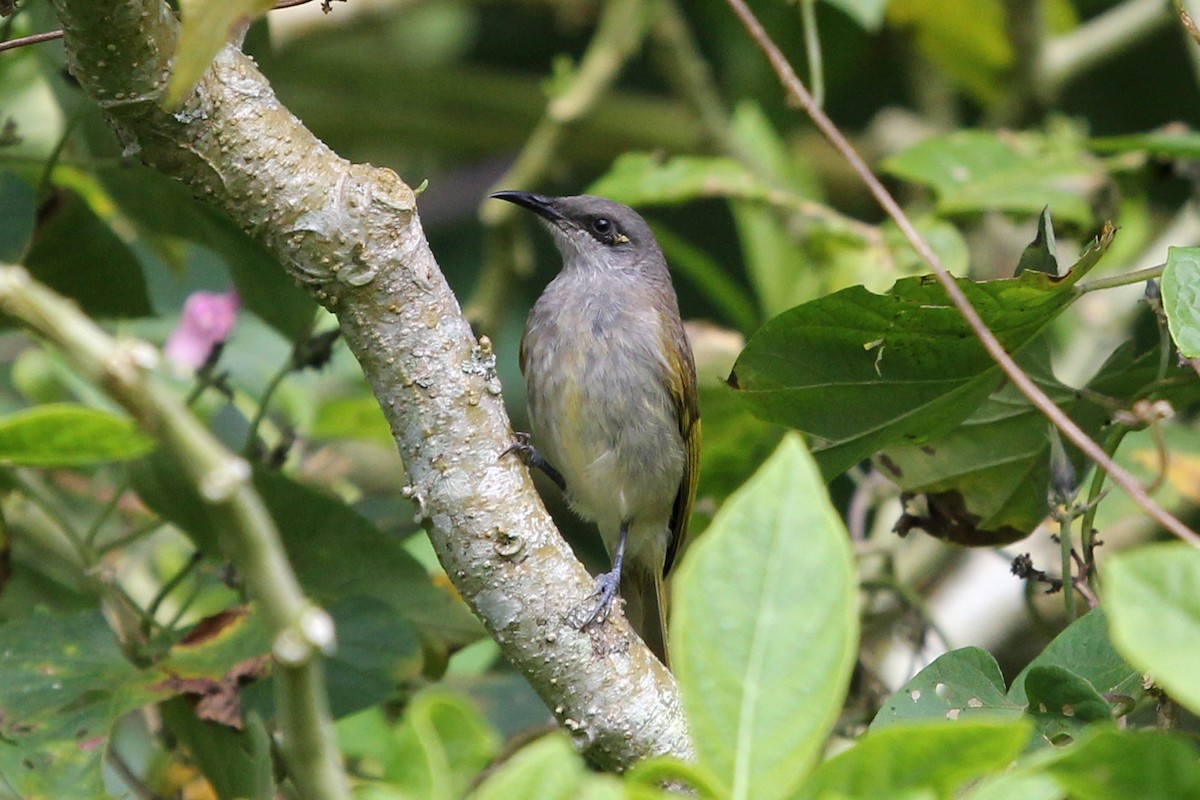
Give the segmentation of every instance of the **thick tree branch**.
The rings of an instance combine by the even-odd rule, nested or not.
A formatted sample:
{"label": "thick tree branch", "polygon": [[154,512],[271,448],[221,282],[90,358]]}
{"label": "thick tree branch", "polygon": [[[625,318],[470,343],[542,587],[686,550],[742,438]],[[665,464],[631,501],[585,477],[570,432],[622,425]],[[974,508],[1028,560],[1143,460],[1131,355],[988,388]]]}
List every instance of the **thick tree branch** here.
{"label": "thick tree branch", "polygon": [[537,499],[526,470],[513,459],[497,459],[511,437],[489,342],[475,340],[435,262],[420,225],[413,192],[389,170],[347,163],[309,133],[279,102],[249,59],[226,47],[181,109],[167,114],[159,106],[177,33],[175,20],[161,0],[95,3],[90,0],[53,0],[64,29],[70,70],[105,111],[130,152],[212,201],[276,253],[287,270],[338,316],[348,345],[356,355],[390,423],[410,480],[408,487],[447,574],[505,651],[593,760],[605,767],[622,767],[650,754],[691,755],[691,747],[674,680],[619,618],[595,630],[579,631],[573,616],[592,590],[592,579],[570,552]]}

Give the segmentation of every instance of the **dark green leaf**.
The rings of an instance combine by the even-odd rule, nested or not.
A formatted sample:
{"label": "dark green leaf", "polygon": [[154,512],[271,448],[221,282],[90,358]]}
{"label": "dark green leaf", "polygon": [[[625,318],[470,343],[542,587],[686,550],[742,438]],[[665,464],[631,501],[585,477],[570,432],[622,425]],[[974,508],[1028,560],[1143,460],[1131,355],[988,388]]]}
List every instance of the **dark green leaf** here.
{"label": "dark green leaf", "polygon": [[1107,179],[1102,166],[1083,149],[1030,133],[993,132],[962,130],[928,139],[884,161],[884,168],[895,176],[930,186],[937,193],[938,209],[943,214],[973,213],[995,210],[1035,215],[1048,206],[1058,218],[1086,227],[1093,223],[1092,195],[1102,187]]}
{"label": "dark green leaf", "polygon": [[[795,308],[771,320],[753,336],[737,362],[731,381],[758,417],[802,430],[822,440],[813,450],[826,476],[834,476],[856,462],[893,443],[922,444],[950,430],[972,414],[1000,381],[1000,372],[938,283],[929,278],[911,278],[898,281],[890,293],[878,296],[856,286]],[[1111,241],[1111,228],[1062,280],[1033,272],[1011,279],[978,284],[961,278],[957,283],[1009,353],[1023,348],[1073,300],[1072,284],[1088,271]]]}
{"label": "dark green leaf", "polygon": [[1020,754],[1029,738],[1029,727],[1024,722],[975,719],[952,724],[924,722],[897,724],[863,736],[852,747],[821,765],[804,785],[797,798],[837,798],[869,800],[901,796],[905,792],[930,791],[936,797],[948,798],[973,779],[1004,767]]}
{"label": "dark green leaf", "polygon": [[33,236],[37,209],[36,195],[32,187],[14,173],[5,170],[0,172],[0,208],[3,212],[0,216],[0,263],[17,263],[21,261]]}
{"label": "dark green leaf", "polygon": [[154,440],[144,434],[127,418],[102,410],[64,403],[34,407],[0,417],[0,462],[9,464],[48,467],[67,467],[128,460],[142,456],[154,448]]}
{"label": "dark green leaf", "polygon": [[143,675],[126,660],[102,615],[96,610],[62,617],[35,612],[27,618],[0,625],[0,676],[0,775],[5,779],[1,785],[19,796],[90,800],[104,795],[100,764],[111,727],[124,714],[161,696],[147,687]]}
{"label": "dark green leaf", "polygon": [[164,721],[171,731],[186,747],[220,798],[246,798],[254,800],[272,800],[276,797],[270,737],[258,715],[251,712],[242,731],[197,718],[192,702],[183,698],[175,698],[160,705]]}
{"label": "dark green leaf", "polygon": [[147,317],[151,311],[140,263],[131,250],[93,210],[81,196],[62,189],[54,201],[55,205],[38,228],[34,241],[25,258],[25,264],[33,276],[53,289],[75,300],[89,316],[103,318]]}
{"label": "dark green leaf", "polygon": [[392,698],[401,682],[415,678],[420,672],[423,661],[420,641],[413,627],[389,605],[371,597],[352,596],[335,599],[327,608],[336,624],[337,648],[326,662],[326,674],[331,710],[336,719]]}
{"label": "dark green leaf", "polygon": [[1039,724],[1041,734],[1046,741],[1056,744],[1076,736],[1085,724],[1112,719],[1112,712],[1110,706],[1091,684],[1066,668],[1055,666],[1039,666],[1028,670],[1023,685],[1029,699],[1028,714]]}
{"label": "dark green leaf", "polygon": [[1040,272],[1055,277],[1059,274],[1059,268],[1055,236],[1048,206],[1043,209],[1039,216],[1037,233],[1033,241],[1024,250],[1013,275],[1018,276],[1024,272],[1030,270]]}
{"label": "dark green leaf", "polygon": [[[398,538],[386,535],[365,518],[339,500],[276,473],[258,469],[254,482],[276,523],[291,562],[305,591],[324,604],[341,598],[364,597],[376,599],[425,632],[450,643],[463,644],[477,639],[483,632],[464,604],[448,591],[435,586],[428,572],[409,555]],[[146,504],[189,534],[204,553],[218,557],[216,529],[208,507],[169,456],[159,453],[132,466],[133,485]]]}
{"label": "dark green leaf", "polygon": [[1010,701],[1017,704],[1030,703],[1024,682],[1031,671],[1038,668],[1059,667],[1070,671],[1087,682],[1102,695],[1125,695],[1135,699],[1142,697],[1141,674],[1121,657],[1110,642],[1104,609],[1095,609],[1071,624],[1061,633],[1014,679],[1009,694]]}
{"label": "dark green leaf", "polygon": [[[696,744],[700,766],[714,775],[719,787],[735,796],[766,799],[788,797],[817,757],[842,704],[855,659],[858,628],[854,562],[845,528],[830,504],[816,467],[797,436],[790,434],[749,482],[727,500],[702,538],[690,550],[673,580],[672,658]],[[722,597],[721,614],[711,615],[713,597]]]}
{"label": "dark green leaf", "polygon": [[1172,337],[1180,353],[1187,358],[1200,358],[1200,248],[1170,247],[1161,282],[1162,300]]}
{"label": "dark green leaf", "polygon": [[956,720],[983,717],[1019,717],[1023,711],[1023,704],[1014,704],[1006,697],[1003,677],[994,658],[983,649],[969,647],[945,653],[926,667],[884,703],[871,724],[871,731],[877,731],[898,723],[919,720]]}

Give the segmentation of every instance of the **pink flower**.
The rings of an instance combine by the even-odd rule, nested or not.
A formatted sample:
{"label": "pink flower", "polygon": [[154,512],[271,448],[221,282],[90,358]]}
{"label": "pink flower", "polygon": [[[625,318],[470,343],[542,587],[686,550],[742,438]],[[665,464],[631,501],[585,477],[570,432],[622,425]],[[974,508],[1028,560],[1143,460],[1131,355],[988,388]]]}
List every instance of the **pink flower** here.
{"label": "pink flower", "polygon": [[164,348],[167,358],[179,366],[193,370],[203,365],[214,345],[225,340],[236,323],[240,302],[237,293],[232,290],[226,293],[199,291],[191,294],[185,302],[180,322],[169,338]]}

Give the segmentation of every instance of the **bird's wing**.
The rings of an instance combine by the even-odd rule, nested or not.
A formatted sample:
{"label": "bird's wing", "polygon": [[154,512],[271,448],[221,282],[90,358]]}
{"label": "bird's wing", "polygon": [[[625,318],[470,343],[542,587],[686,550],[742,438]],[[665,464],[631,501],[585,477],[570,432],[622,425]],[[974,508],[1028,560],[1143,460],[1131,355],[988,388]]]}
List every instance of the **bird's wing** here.
{"label": "bird's wing", "polygon": [[670,538],[663,567],[663,576],[668,574],[685,543],[698,478],[701,435],[700,413],[696,373],[692,352],[681,323],[676,320],[674,325],[665,326],[672,340],[665,349],[672,359],[670,372],[671,378],[669,389],[677,413],[680,434],[685,447],[685,462],[681,482],[674,502],[670,523]]}

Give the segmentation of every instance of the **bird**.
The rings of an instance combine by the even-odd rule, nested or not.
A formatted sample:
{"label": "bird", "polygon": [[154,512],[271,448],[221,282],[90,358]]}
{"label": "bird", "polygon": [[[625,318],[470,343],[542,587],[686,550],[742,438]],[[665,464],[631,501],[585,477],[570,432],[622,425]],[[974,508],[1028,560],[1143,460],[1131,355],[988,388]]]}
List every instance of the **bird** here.
{"label": "bird", "polygon": [[694,358],[684,329],[666,260],[647,222],[632,208],[609,199],[586,195],[556,197],[510,190],[489,195],[532,211],[549,231],[562,257],[562,269],[541,294],[529,313],[520,349],[520,367],[526,383],[530,436],[518,435],[508,450],[519,454],[528,465],[540,468],[562,489],[572,510],[597,526],[611,558],[612,570],[599,574],[581,628],[605,623],[618,596],[624,600],[626,617],[654,654],[668,667],[666,577],[678,560],[685,542],[697,485],[701,423]]}

